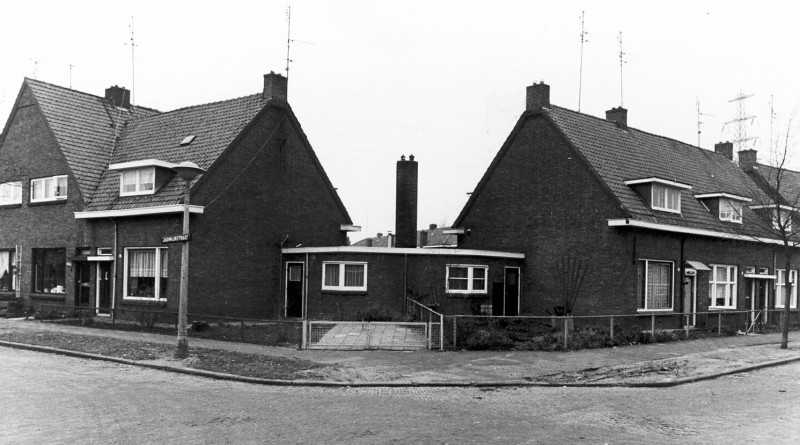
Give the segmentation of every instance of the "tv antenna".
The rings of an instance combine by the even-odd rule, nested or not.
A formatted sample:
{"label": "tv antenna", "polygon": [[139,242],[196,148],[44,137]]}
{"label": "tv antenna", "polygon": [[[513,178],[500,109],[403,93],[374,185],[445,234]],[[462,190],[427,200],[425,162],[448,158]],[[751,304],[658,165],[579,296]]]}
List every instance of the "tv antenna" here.
{"label": "tv antenna", "polygon": [[769,160],[770,164],[776,163],[778,154],[777,151],[777,141],[775,141],[773,133],[774,123],[776,116],[774,109],[774,95],[770,95],[770,158]]}
{"label": "tv antenna", "polygon": [[696,101],[697,119],[697,146],[701,148],[701,126],[704,122],[700,121],[702,116],[706,116],[713,117],[713,115],[702,113],[701,111],[699,99]]}
{"label": "tv antenna", "polygon": [[74,66],[73,64],[69,64],[69,88],[72,89],[72,70]]}
{"label": "tv antenna", "polygon": [[135,79],[135,51],[134,32],[133,21],[134,17],[131,15],[131,20],[129,25],[130,33],[131,59],[131,95],[131,103],[134,104]]}
{"label": "tv antenna", "polygon": [[33,79],[37,79],[38,66],[39,60],[37,59],[31,59],[29,60],[33,62],[33,68],[32,77]]}
{"label": "tv antenna", "polygon": [[623,105],[623,64],[627,63],[624,59],[625,54],[622,48],[622,31],[619,31],[618,37],[619,47],[620,76],[620,107],[624,106]]}
{"label": "tv antenna", "polygon": [[735,118],[725,123],[725,125],[736,123],[736,138],[734,142],[738,148],[737,152],[747,149],[747,142],[755,140],[755,138],[747,136],[747,121],[753,122],[751,121],[756,117],[747,115],[745,111],[745,100],[753,96],[752,94],[745,94],[741,92],[734,98],[727,102],[737,102],[737,114]]}
{"label": "tv antenna", "polygon": [[581,39],[580,56],[579,79],[579,86],[578,109],[578,113],[581,109],[582,83],[582,71],[583,61],[584,43],[588,41],[586,38],[587,33],[584,28],[585,20],[585,11],[581,11]]}
{"label": "tv antenna", "polygon": [[290,48],[292,40],[291,39],[291,8],[290,4],[287,8],[287,45],[286,68],[286,77],[288,82],[289,75],[290,65],[292,61],[290,58]]}

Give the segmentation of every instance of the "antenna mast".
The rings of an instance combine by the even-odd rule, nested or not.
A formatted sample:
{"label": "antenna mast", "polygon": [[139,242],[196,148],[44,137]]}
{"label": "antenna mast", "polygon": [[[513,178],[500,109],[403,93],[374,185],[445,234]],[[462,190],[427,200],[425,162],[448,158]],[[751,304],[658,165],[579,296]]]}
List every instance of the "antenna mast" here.
{"label": "antenna mast", "polygon": [[753,96],[752,94],[745,95],[740,91],[739,95],[728,102],[737,102],[737,117],[725,123],[727,124],[736,123],[736,138],[734,142],[738,148],[737,152],[747,149],[747,143],[755,139],[752,137],[747,137],[747,133],[746,122],[753,119],[755,117],[746,115],[745,108],[745,100]]}
{"label": "antenna mast", "polygon": [[580,57],[579,80],[579,86],[578,109],[579,113],[581,109],[582,83],[582,73],[583,59],[584,43],[587,41],[585,37],[587,33],[585,32],[584,25],[585,11],[581,11],[581,38]]}
{"label": "antenna mast", "polygon": [[770,95],[770,157],[769,161],[772,166],[777,160],[778,155],[777,150],[777,145],[774,140],[773,133],[774,122],[775,118],[774,105],[774,95]]}
{"label": "antenna mast", "polygon": [[129,26],[130,30],[131,62],[131,72],[132,77],[131,82],[132,82],[131,89],[131,103],[134,104],[135,79],[135,50],[134,35],[133,20],[133,16],[131,16],[131,21]]}
{"label": "antenna mast", "polygon": [[619,43],[619,47],[620,51],[619,50],[620,72],[620,107],[624,106],[623,105],[623,64],[627,62],[624,61],[624,56],[625,54],[622,49],[622,31],[619,31],[618,39]]}
{"label": "antenna mast", "polygon": [[291,62],[290,55],[291,33],[291,8],[290,4],[287,8],[287,45],[286,68],[286,74],[287,82],[289,77],[290,63]]}

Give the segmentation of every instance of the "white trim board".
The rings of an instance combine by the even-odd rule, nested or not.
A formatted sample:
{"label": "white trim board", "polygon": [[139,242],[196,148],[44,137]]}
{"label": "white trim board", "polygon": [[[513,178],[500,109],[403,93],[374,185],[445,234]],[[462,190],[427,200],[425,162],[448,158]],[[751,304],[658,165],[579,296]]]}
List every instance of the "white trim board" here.
{"label": "white trim board", "polygon": [[331,247],[310,247],[288,248],[281,249],[283,254],[308,254],[331,253],[381,254],[432,255],[459,256],[466,256],[487,257],[517,259],[524,259],[526,254],[522,253],[491,251],[464,249],[442,248],[444,249],[432,248],[406,248],[372,247],[338,246]]}
{"label": "white trim board", "polygon": [[[88,219],[105,218],[128,217],[163,214],[182,213],[184,205],[180,204],[171,205],[117,210],[94,211],[74,212],[75,219]],[[200,214],[204,213],[204,206],[190,205],[189,213]]]}

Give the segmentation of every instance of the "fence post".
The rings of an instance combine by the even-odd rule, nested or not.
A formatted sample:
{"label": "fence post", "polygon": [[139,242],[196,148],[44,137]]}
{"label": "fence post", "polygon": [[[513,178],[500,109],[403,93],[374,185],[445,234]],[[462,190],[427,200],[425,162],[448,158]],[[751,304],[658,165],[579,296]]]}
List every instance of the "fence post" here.
{"label": "fence post", "polygon": [[453,316],[453,349],[456,350],[457,348],[457,324],[458,316],[456,315],[457,316]]}
{"label": "fence post", "polygon": [[610,336],[612,345],[613,347],[614,339],[614,319],[613,315],[611,316],[610,317]]}
{"label": "fence post", "polygon": [[690,315],[686,313],[685,318],[686,316],[685,323],[686,338],[688,341],[689,337],[689,327]]}
{"label": "fence post", "polygon": [[241,341],[244,342],[244,320],[240,320],[240,333]]}
{"label": "fence post", "polygon": [[722,335],[721,334],[721,318],[722,312],[718,313],[718,336]]}
{"label": "fence post", "polygon": [[443,342],[444,332],[443,334],[444,328],[444,315],[440,314],[440,318],[439,339],[439,350],[444,350],[443,346]]}
{"label": "fence post", "polygon": [[655,314],[652,314],[651,317],[651,337],[653,342],[655,343],[656,341],[655,322]]}
{"label": "fence post", "polygon": [[568,331],[567,318],[565,315],[564,320],[564,347],[566,351],[568,348]]}
{"label": "fence post", "polygon": [[308,325],[308,321],[303,319],[302,324],[301,345],[301,349],[307,349],[307,344],[308,330],[309,332]]}

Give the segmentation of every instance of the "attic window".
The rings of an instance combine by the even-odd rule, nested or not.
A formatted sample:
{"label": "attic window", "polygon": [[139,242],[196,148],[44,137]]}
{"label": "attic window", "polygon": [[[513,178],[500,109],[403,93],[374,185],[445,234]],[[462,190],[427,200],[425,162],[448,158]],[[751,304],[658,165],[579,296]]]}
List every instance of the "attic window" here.
{"label": "attic window", "polygon": [[196,135],[188,135],[180,142],[180,146],[183,146],[188,145],[193,142],[193,141],[196,137]]}
{"label": "attic window", "polygon": [[130,196],[150,194],[154,194],[155,173],[155,169],[151,167],[140,169],[122,171],[120,178],[120,196]]}
{"label": "attic window", "polygon": [[682,189],[691,189],[690,185],[685,184],[659,178],[648,178],[625,181],[625,185],[633,187],[636,191],[650,206],[654,210],[664,211],[674,213],[681,213],[681,195],[680,193]]}
{"label": "attic window", "polygon": [[724,221],[742,223],[742,202],[726,198],[722,198],[719,202],[719,220]]}

